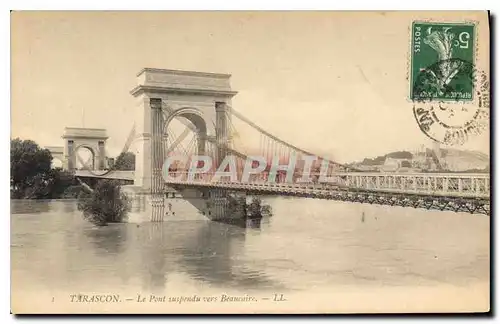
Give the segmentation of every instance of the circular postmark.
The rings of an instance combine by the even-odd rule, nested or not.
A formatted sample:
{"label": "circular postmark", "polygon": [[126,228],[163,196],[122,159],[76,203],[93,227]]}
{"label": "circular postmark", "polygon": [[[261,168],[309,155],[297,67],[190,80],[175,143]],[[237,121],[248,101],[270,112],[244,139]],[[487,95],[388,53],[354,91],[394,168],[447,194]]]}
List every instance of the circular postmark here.
{"label": "circular postmark", "polygon": [[472,136],[477,136],[489,127],[489,114],[490,104],[489,79],[485,73],[476,70],[470,62],[455,58],[437,62],[420,71],[413,85],[414,98],[413,113],[419,127],[425,135],[437,142],[448,145],[462,145]]}

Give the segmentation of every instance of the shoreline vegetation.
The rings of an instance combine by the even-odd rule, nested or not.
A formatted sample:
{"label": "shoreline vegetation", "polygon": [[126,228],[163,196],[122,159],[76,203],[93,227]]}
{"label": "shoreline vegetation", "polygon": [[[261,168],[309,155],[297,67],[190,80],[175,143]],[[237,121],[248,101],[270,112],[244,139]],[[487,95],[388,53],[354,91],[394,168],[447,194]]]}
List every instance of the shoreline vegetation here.
{"label": "shoreline vegetation", "polygon": [[228,208],[230,212],[235,213],[239,215],[243,215],[243,219],[259,219],[268,216],[272,216],[272,210],[270,205],[264,204],[262,203],[262,199],[258,197],[253,197],[249,204],[244,196],[228,196],[229,204]]}
{"label": "shoreline vegetation", "polygon": [[38,144],[31,140],[22,140],[17,138],[11,140],[10,151],[11,162],[10,165],[10,195],[11,199],[46,199],[77,198],[82,189],[80,185],[70,172],[62,170],[61,168],[52,168],[52,162],[53,158],[49,150],[40,148]]}
{"label": "shoreline vegetation", "polygon": [[[53,157],[49,150],[41,147],[33,140],[24,140],[19,138],[15,138],[10,140],[10,199],[36,199],[40,200],[51,199],[77,199],[80,193],[86,189],[71,173],[60,168],[52,168]],[[130,152],[124,152],[117,157],[111,168],[115,170],[135,170],[135,155]]]}

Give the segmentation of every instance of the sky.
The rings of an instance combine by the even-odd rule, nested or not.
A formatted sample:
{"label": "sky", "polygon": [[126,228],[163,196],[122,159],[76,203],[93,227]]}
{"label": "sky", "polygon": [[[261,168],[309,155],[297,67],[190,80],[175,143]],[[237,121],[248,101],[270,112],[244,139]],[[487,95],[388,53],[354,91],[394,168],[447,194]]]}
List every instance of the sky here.
{"label": "sky", "polygon": [[[339,162],[348,162],[400,150],[414,150],[421,145],[431,146],[433,142],[420,131],[413,115],[412,104],[407,98],[411,21],[422,18],[457,20],[469,19],[480,22],[478,58],[487,71],[489,66],[488,32],[485,12],[462,13],[340,12],[84,12],[12,12],[11,20],[11,136],[34,140],[43,146],[61,146],[64,127],[106,128],[108,133],[107,150],[110,156],[119,154],[134,122],[134,109],[138,109],[130,92],[137,84],[136,74],[145,67],[224,73],[230,73],[232,89],[238,92],[232,103],[234,108],[269,132],[299,147],[331,158]],[[489,153],[489,134],[485,133],[469,140],[462,148]],[[242,131],[239,141],[255,142],[257,133]]]}

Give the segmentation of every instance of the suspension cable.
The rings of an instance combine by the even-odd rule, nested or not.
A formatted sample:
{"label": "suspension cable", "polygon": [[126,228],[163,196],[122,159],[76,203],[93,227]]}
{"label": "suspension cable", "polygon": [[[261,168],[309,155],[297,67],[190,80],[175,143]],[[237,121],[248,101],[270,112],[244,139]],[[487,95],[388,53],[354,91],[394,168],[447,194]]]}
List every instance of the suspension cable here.
{"label": "suspension cable", "polygon": [[269,137],[275,141],[280,143],[292,149],[305,155],[316,156],[321,160],[325,160],[329,161],[329,163],[340,166],[349,170],[355,171],[359,171],[361,170],[335,162],[321,156],[313,154],[307,151],[282,140],[260,127],[256,124],[232,108],[230,110],[233,115],[242,121],[246,123],[255,129]]}

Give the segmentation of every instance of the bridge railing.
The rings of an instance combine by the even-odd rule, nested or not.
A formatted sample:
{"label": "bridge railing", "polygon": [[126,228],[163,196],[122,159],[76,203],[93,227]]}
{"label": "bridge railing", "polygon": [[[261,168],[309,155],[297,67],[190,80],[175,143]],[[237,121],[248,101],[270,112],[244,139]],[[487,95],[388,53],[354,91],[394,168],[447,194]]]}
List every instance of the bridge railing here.
{"label": "bridge railing", "polygon": [[398,174],[378,173],[349,173],[344,175],[339,174],[334,177],[334,182],[353,188],[368,189],[373,189],[386,191],[409,192],[414,192],[422,194],[450,194],[464,196],[490,197],[490,179],[488,174],[451,174],[441,173],[437,174],[427,173]]}
{"label": "bridge railing", "polygon": [[443,173],[437,174],[426,173],[416,174],[364,173],[341,173],[330,176],[327,182],[321,182],[317,181],[304,183],[298,182],[293,183],[287,182],[268,182],[264,176],[250,177],[247,182],[231,181],[230,177],[224,177],[215,181],[212,173],[196,174],[189,179],[186,172],[174,172],[169,175],[175,178],[171,179],[166,183],[227,188],[269,190],[287,192],[310,192],[348,190],[359,190],[398,193],[410,193],[422,195],[490,198],[490,180],[488,174],[447,174]]}

